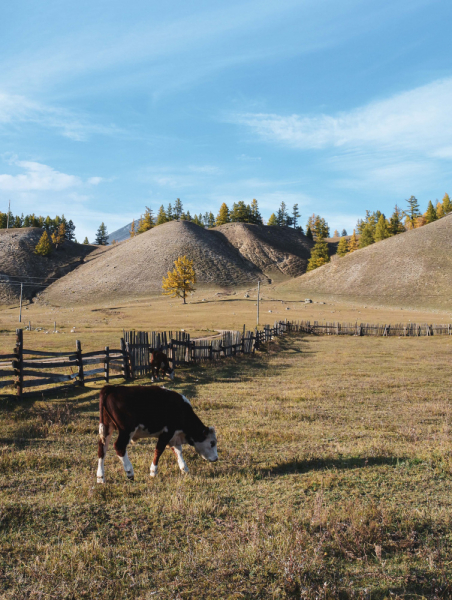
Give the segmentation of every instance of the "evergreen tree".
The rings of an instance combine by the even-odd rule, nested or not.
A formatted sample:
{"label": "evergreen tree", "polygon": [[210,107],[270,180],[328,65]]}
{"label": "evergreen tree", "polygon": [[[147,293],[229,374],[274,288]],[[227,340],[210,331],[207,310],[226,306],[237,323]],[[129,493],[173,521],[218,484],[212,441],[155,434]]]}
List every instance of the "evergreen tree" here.
{"label": "evergreen tree", "polygon": [[419,208],[418,200],[413,195],[406,201],[408,204],[408,210],[403,212],[409,221],[413,230],[416,226],[416,219],[421,215]]}
{"label": "evergreen tree", "polygon": [[405,229],[402,222],[402,211],[396,204],[394,210],[394,211],[390,219],[389,227],[389,231],[393,236],[406,230]]}
{"label": "evergreen tree", "polygon": [[439,219],[445,216],[445,215],[442,204],[438,201],[437,200],[436,206],[436,210],[437,218]]}
{"label": "evergreen tree", "polygon": [[230,218],[228,206],[223,202],[221,206],[218,214],[216,220],[216,226],[220,226],[222,225],[230,222]]}
{"label": "evergreen tree", "polygon": [[88,237],[85,237],[84,241],[83,242],[84,245],[88,245],[89,243]]}
{"label": "evergreen tree", "polygon": [[102,222],[98,229],[96,233],[95,244],[98,245],[108,245],[108,235],[107,228],[103,222]]}
{"label": "evergreen tree", "polygon": [[277,222],[279,226],[286,226],[288,225],[289,217],[286,205],[284,201],[282,201],[276,215]]}
{"label": "evergreen tree", "polygon": [[56,248],[58,248],[58,246],[62,245],[65,239],[66,230],[65,225],[63,221],[61,221],[59,225],[58,230],[53,232],[51,236],[51,239]]}
{"label": "evergreen tree", "polygon": [[199,226],[204,227],[203,219],[202,214],[197,215],[195,214],[192,220],[193,223]]}
{"label": "evergreen tree", "polygon": [[175,218],[173,215],[173,211],[171,203],[169,203],[168,206],[166,213],[167,221],[170,221],[174,219]]}
{"label": "evergreen tree", "polygon": [[348,242],[346,237],[342,236],[338,244],[337,249],[337,255],[341,257],[345,256],[348,252]]}
{"label": "evergreen tree", "polygon": [[270,226],[277,226],[278,224],[276,217],[274,213],[272,213],[269,218],[267,222],[267,225]]}
{"label": "evergreen tree", "polygon": [[348,253],[351,253],[359,249],[358,238],[357,238],[355,230],[353,230],[353,233],[348,243]]}
{"label": "evergreen tree", "polygon": [[168,222],[168,219],[163,205],[162,204],[157,215],[156,222],[156,226],[160,225],[164,223]]}
{"label": "evergreen tree", "polygon": [[187,211],[186,215],[185,213],[185,220],[190,221],[192,221],[192,217],[191,216],[190,211]]}
{"label": "evergreen tree", "polygon": [[209,212],[207,225],[209,229],[215,227],[215,217],[213,213],[211,212]]}
{"label": "evergreen tree", "polygon": [[381,215],[378,221],[375,232],[374,239],[375,242],[381,241],[391,236],[389,225],[383,214]]}
{"label": "evergreen tree", "polygon": [[183,303],[186,304],[186,294],[196,290],[193,286],[196,282],[196,275],[193,263],[193,261],[184,256],[178,258],[175,262],[173,271],[169,271],[166,277],[163,278],[162,286],[164,295],[168,295],[172,297],[180,297],[183,299]]}
{"label": "evergreen tree", "polygon": [[52,251],[52,245],[48,234],[46,230],[45,230],[42,235],[38,243],[35,248],[34,253],[43,256],[49,255]]}
{"label": "evergreen tree", "polygon": [[307,227],[306,236],[308,239],[313,240],[313,236],[310,226],[308,225]]}
{"label": "evergreen tree", "polygon": [[348,235],[346,230],[345,227],[342,231],[341,236],[346,236]]}
{"label": "evergreen tree", "polygon": [[251,203],[250,210],[250,218],[251,218],[250,222],[256,224],[262,224],[262,217],[259,210],[258,205],[257,199],[253,199]]}
{"label": "evergreen tree", "polygon": [[178,220],[180,219],[183,212],[183,206],[181,200],[178,198],[177,198],[174,205],[173,214],[174,218]]}
{"label": "evergreen tree", "polygon": [[294,204],[292,210],[292,224],[295,229],[297,228],[298,219],[299,219],[301,215],[298,210],[298,204]]}
{"label": "evergreen tree", "polygon": [[452,212],[452,204],[449,195],[446,193],[443,198],[442,203],[444,215],[446,215]]}
{"label": "evergreen tree", "polygon": [[75,239],[75,234],[74,232],[76,227],[72,220],[69,220],[66,225],[66,229],[65,238],[69,241],[74,241]]}
{"label": "evergreen tree", "polygon": [[427,210],[424,216],[427,224],[437,220],[437,214],[435,209],[431,200],[430,200],[428,204]]}
{"label": "evergreen tree", "polygon": [[142,217],[139,222],[138,228],[136,232],[136,234],[140,234],[145,232],[149,230],[155,226],[153,225],[155,225],[153,216],[152,211],[149,207],[146,206],[145,214]]}
{"label": "evergreen tree", "polygon": [[311,252],[311,257],[308,263],[307,272],[313,270],[331,261],[328,252],[328,248],[327,243],[322,239],[324,238],[319,238],[316,243]]}
{"label": "evergreen tree", "polygon": [[374,243],[374,237],[372,229],[373,229],[371,223],[366,223],[368,224],[365,224],[360,235],[359,244],[359,248],[363,248],[368,246]]}
{"label": "evergreen tree", "polygon": [[247,223],[251,222],[251,209],[249,205],[246,205],[244,201],[239,201],[233,204],[232,210],[230,214],[230,218],[231,222],[238,222]]}

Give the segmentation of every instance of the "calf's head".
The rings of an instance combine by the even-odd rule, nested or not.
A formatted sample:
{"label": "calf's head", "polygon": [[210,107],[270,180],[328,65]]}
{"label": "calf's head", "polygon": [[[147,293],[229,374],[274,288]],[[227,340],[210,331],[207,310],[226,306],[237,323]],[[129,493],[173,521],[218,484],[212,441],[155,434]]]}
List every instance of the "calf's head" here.
{"label": "calf's head", "polygon": [[217,443],[216,433],[214,427],[206,427],[200,440],[193,440],[193,445],[197,453],[203,458],[211,462],[215,462],[218,460]]}

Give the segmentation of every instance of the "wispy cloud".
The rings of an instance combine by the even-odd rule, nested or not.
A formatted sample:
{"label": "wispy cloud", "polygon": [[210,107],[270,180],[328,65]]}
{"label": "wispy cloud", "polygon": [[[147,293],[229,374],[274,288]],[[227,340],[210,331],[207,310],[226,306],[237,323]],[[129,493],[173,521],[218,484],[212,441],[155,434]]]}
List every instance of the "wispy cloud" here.
{"label": "wispy cloud", "polygon": [[85,182],[78,176],[66,174],[58,171],[47,165],[36,162],[15,160],[13,164],[24,172],[15,175],[9,174],[0,174],[0,190],[7,191],[21,192],[38,191],[61,191],[81,187],[85,185],[98,185],[103,179],[99,177],[90,178]]}

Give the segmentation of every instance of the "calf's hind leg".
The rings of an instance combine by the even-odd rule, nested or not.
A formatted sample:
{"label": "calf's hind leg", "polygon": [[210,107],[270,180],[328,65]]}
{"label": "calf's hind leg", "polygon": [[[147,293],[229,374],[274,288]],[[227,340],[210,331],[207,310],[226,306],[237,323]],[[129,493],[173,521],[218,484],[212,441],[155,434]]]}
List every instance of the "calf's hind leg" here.
{"label": "calf's hind leg", "polygon": [[130,440],[130,434],[124,431],[120,430],[118,437],[114,445],[118,457],[122,463],[127,476],[129,480],[134,480],[134,474],[133,467],[128,457],[127,452],[127,446]]}
{"label": "calf's hind leg", "polygon": [[98,444],[98,462],[97,479],[97,483],[105,483],[104,463],[110,440],[113,432],[113,428],[100,424],[99,429],[99,434],[100,436]]}

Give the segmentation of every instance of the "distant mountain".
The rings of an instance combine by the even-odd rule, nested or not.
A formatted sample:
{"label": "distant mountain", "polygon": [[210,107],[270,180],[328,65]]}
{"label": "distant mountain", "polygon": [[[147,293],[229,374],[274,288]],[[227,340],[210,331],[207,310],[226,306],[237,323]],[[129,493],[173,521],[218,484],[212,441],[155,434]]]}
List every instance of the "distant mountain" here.
{"label": "distant mountain", "polygon": [[129,224],[109,234],[108,239],[108,243],[110,244],[115,240],[116,242],[120,242],[130,238],[130,229],[132,225],[132,223]]}

